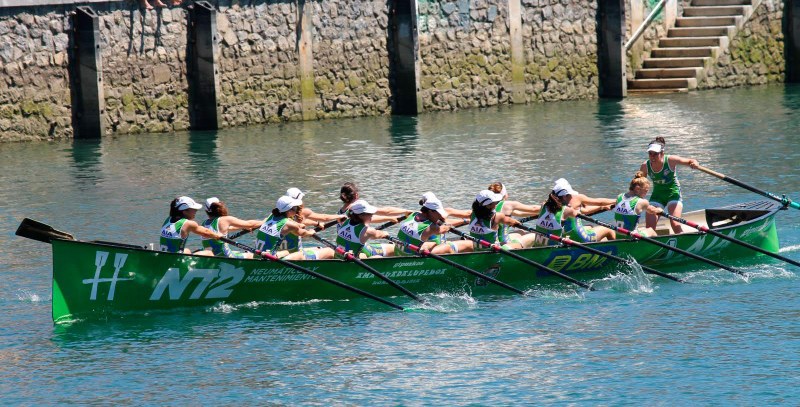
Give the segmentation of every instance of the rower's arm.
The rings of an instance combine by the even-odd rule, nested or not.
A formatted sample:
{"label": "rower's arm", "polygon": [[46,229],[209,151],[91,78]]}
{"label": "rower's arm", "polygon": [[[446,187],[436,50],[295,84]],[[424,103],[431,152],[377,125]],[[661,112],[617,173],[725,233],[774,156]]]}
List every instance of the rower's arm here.
{"label": "rower's arm", "polygon": [[[391,216],[395,218],[402,215],[407,215],[413,212],[406,209],[395,207],[378,207],[375,215]],[[374,221],[374,216],[373,219]]]}
{"label": "rower's arm", "polygon": [[539,215],[542,206],[536,205],[529,205],[523,204],[519,202],[514,201],[510,215],[517,216],[535,216]]}
{"label": "rower's arm", "polygon": [[670,166],[674,169],[678,165],[684,165],[689,167],[695,169],[700,165],[698,161],[694,159],[690,158],[684,158],[679,156],[671,155],[669,157]]}

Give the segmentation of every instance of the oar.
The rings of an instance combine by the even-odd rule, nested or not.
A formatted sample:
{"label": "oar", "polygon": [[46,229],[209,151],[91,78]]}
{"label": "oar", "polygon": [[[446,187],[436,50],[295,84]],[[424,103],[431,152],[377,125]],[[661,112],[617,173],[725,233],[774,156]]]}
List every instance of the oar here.
{"label": "oar", "polygon": [[743,188],[755,193],[782,203],[785,206],[789,206],[796,209],[800,209],[800,203],[793,201],[785,196],[781,197],[759,189],[730,177],[702,166],[698,165],[696,169],[735,185]]}
{"label": "oar", "polygon": [[[518,228],[544,236],[551,240],[570,246],[576,247],[588,252],[603,256],[614,260],[623,264],[629,265],[633,262],[618,256],[595,249],[574,241],[568,238],[542,232],[532,228],[523,225],[519,225]],[[678,282],[685,283],[686,281],[654,269],[645,265],[639,264],[643,271],[663,277]]]}
{"label": "oar", "polygon": [[394,237],[388,236],[390,237],[385,238],[394,243],[408,248],[412,251],[424,257],[430,257],[463,271],[488,281],[494,284],[521,295],[525,295],[524,291],[520,290],[494,278],[485,274],[445,258],[439,255],[434,254],[427,250],[425,250],[418,246],[404,242]]}
{"label": "oar", "polygon": [[378,230],[383,230],[389,227],[397,224],[401,221],[405,219],[408,215],[402,215],[404,216],[400,216],[394,221],[387,222],[381,225],[376,228]]}
{"label": "oar", "polygon": [[25,217],[16,231],[16,235],[46,243],[51,243],[52,239],[65,240],[75,240],[74,236],[68,233],[57,230],[48,225]]}
{"label": "oar", "polygon": [[279,258],[271,253],[261,251],[246,245],[224,237],[220,240],[264,258],[270,260],[312,276],[329,283],[369,298],[399,310],[404,310],[404,308],[396,304],[362,290],[321,274],[288,261]]}
{"label": "oar", "polygon": [[595,290],[589,285],[557,271],[553,269],[532,260],[523,257],[518,254],[502,248],[500,245],[491,243],[484,240],[472,236],[466,233],[456,229],[450,229],[450,231],[466,239],[477,243],[485,247],[490,248],[494,251],[507,255],[517,260],[559,277],[583,288],[593,291]]}
{"label": "oar", "polygon": [[[314,230],[318,232],[329,228],[337,224],[339,220],[333,220],[323,224],[325,225],[315,227]],[[231,235],[227,238],[236,239],[253,231],[257,229],[245,229]]]}
{"label": "oar", "polygon": [[743,241],[733,238],[702,225],[696,223],[682,218],[676,217],[663,211],[660,215],[677,222],[684,224],[701,231],[745,247],[791,264],[800,267],[800,262],[791,259],[769,251]]}
{"label": "oar", "polygon": [[346,251],[341,247],[330,241],[314,234],[312,237],[329,247],[341,255],[347,260],[355,263],[369,272],[405,294],[411,298],[421,303],[426,303],[422,299],[398,283],[394,281],[374,268],[368,265],[362,260],[352,253]]}
{"label": "oar", "polygon": [[578,214],[578,217],[601,226],[620,232],[637,240],[641,240],[683,255],[738,274],[744,276],[747,274],[735,268],[722,264],[718,262],[678,248],[669,245],[641,234],[636,231],[631,231],[624,228],[600,221],[582,214]]}

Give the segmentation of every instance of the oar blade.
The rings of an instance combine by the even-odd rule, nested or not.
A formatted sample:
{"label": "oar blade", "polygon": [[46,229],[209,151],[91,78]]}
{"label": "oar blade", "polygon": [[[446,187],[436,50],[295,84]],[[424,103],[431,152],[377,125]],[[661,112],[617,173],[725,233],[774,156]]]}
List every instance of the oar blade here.
{"label": "oar blade", "polygon": [[16,231],[16,235],[46,243],[51,243],[53,239],[64,240],[75,240],[74,236],[68,233],[61,231],[59,231],[46,224],[28,218],[24,218]]}

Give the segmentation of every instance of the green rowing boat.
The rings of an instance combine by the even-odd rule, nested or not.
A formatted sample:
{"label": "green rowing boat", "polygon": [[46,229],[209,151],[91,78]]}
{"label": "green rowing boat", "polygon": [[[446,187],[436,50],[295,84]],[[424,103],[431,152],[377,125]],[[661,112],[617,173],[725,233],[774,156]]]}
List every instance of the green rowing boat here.
{"label": "green rowing boat", "polygon": [[[231,303],[302,301],[317,299],[337,300],[355,298],[357,294],[278,263],[260,259],[249,260],[165,253],[128,245],[97,241],[87,242],[74,240],[71,235],[51,229],[46,240],[40,235],[27,237],[52,243],[53,257],[52,311],[54,322],[100,317],[129,312]],[[366,259],[367,264],[417,294],[437,292],[468,292],[474,295],[503,293],[502,289],[434,258],[414,256]],[[687,219],[716,231],[774,253],[779,249],[774,217],[781,205],[767,200],[686,213]],[[565,285],[564,280],[503,254],[488,251],[447,255],[449,259],[523,290],[550,284]],[[627,268],[605,257],[576,248],[561,246],[550,246],[513,251],[521,256],[583,281]],[[643,241],[623,239],[586,245],[604,252],[614,254],[660,270],[673,272],[699,268],[702,264],[677,253]],[[341,260],[308,260],[293,263],[383,298],[401,294],[396,289],[358,265]],[[699,255],[725,261],[758,255],[716,236],[696,231],[677,235],[666,235],[667,223],[659,223],[656,240]]]}

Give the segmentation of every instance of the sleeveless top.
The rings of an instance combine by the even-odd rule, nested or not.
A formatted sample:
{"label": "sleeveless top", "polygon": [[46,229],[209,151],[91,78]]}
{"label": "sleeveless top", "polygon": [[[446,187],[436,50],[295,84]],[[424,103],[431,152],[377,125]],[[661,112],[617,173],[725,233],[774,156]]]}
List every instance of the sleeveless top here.
{"label": "sleeveless top", "polygon": [[[397,234],[397,238],[403,242],[415,245],[419,247],[423,242],[421,236],[425,231],[429,227],[434,223],[431,220],[417,221],[415,217],[421,213],[419,212],[414,212],[400,223],[400,228]],[[443,242],[444,240],[442,235],[431,235],[427,241],[434,242],[438,244]],[[396,245],[396,253],[415,254],[404,246]]]}
{"label": "sleeveless top", "polygon": [[302,243],[300,238],[293,234],[282,235],[281,232],[289,219],[285,217],[276,218],[273,214],[267,217],[262,225],[259,229],[256,235],[256,249],[263,251],[269,251],[275,253],[280,250],[287,250],[291,253],[296,252],[302,248]]}
{"label": "sleeveless top", "polygon": [[[498,234],[498,239],[501,244],[506,244],[508,239],[508,230],[511,228],[504,224],[499,224],[497,232]],[[497,204],[495,208],[495,213],[502,213],[502,209],[505,202],[505,200],[500,200]]]}
{"label": "sleeveless top", "polygon": [[361,236],[367,226],[366,224],[360,223],[356,225],[352,225],[349,218],[338,228],[337,233],[336,244],[341,247],[346,251],[352,252],[353,254],[358,255],[364,245],[361,241]]}
{"label": "sleeveless top", "polygon": [[640,218],[641,214],[636,214],[635,209],[639,201],[640,197],[634,195],[631,197],[626,197],[626,193],[621,193],[617,198],[616,204],[614,208],[614,218],[617,226],[633,231],[636,227]]}
{"label": "sleeveless top", "polygon": [[[535,230],[544,233],[560,236],[562,235],[563,229],[562,220],[563,208],[555,213],[548,211],[546,206],[542,206],[540,215],[535,224]],[[556,245],[556,242],[541,235],[538,235],[535,240],[535,244],[539,246],[548,245]]]}
{"label": "sleeveless top", "polygon": [[160,235],[160,250],[165,252],[176,253],[182,252],[188,238],[181,238],[181,230],[187,219],[183,218],[175,222],[171,222],[171,218],[167,217],[162,227]]}
{"label": "sleeveless top", "polygon": [[[231,257],[232,252],[227,243],[222,242],[222,241],[204,237],[203,236],[201,241],[203,248],[211,250],[215,256]],[[208,219],[201,225],[215,232],[220,233],[218,226],[219,217]]]}
{"label": "sleeveless top", "polygon": [[470,217],[469,230],[470,236],[481,239],[493,244],[498,242],[498,231],[491,228],[491,224],[494,217],[493,215],[491,220],[482,220],[477,218],[474,213]]}
{"label": "sleeveless top", "polygon": [[650,160],[647,161],[647,168],[648,176],[653,182],[653,190],[651,195],[659,197],[676,196],[679,198],[681,193],[680,184],[677,178],[677,169],[673,170],[669,169],[669,156],[665,154],[661,171],[656,172],[652,169]]}

